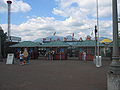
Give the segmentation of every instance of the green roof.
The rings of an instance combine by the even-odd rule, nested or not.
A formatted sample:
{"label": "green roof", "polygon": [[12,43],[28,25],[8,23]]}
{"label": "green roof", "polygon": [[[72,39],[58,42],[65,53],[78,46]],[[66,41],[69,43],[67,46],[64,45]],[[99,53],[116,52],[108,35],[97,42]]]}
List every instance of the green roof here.
{"label": "green roof", "polygon": [[38,46],[41,47],[66,47],[71,46],[67,43],[62,41],[51,41],[53,42],[43,43],[45,44]]}
{"label": "green roof", "polygon": [[18,42],[20,43],[10,46],[11,47],[36,47],[40,45],[39,43],[30,41],[24,41],[22,42]]}
{"label": "green roof", "polygon": [[[81,41],[75,44],[77,45],[74,46],[83,47],[94,47],[96,43],[95,40],[84,40],[86,41]],[[99,46],[104,46],[104,44],[100,43],[99,42]]]}

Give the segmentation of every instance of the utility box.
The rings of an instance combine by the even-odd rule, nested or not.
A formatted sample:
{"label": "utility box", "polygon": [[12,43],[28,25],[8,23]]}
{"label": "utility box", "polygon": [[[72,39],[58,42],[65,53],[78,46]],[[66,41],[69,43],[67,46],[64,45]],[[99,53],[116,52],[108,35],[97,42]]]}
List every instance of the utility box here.
{"label": "utility box", "polygon": [[96,66],[97,67],[101,67],[102,65],[102,57],[100,56],[96,56],[95,60]]}

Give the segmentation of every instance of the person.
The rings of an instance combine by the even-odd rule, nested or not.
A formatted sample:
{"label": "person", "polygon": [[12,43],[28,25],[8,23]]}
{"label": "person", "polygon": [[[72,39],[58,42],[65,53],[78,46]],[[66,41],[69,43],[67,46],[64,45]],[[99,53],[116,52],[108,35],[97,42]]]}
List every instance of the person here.
{"label": "person", "polygon": [[51,51],[49,51],[48,54],[48,60],[51,60]]}
{"label": "person", "polygon": [[29,50],[27,59],[26,64],[30,64],[31,52],[30,50]]}
{"label": "person", "polygon": [[46,52],[45,54],[45,58],[47,61],[48,57],[48,52]]}
{"label": "person", "polygon": [[55,52],[56,51],[52,50],[52,60],[55,60]]}
{"label": "person", "polygon": [[26,48],[25,48],[23,53],[24,57],[24,63],[25,65],[28,57],[28,53]]}
{"label": "person", "polygon": [[86,52],[84,50],[83,55],[83,60],[86,61]]}
{"label": "person", "polygon": [[20,65],[24,65],[23,60],[23,56],[24,56],[21,50],[19,55],[20,59]]}

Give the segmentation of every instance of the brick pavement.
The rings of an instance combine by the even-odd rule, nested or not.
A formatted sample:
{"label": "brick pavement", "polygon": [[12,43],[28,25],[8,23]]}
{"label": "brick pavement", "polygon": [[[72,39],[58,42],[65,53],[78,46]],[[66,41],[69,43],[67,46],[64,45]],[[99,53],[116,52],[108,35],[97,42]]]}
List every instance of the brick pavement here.
{"label": "brick pavement", "polygon": [[100,68],[96,68],[92,61],[85,62],[79,61],[70,60],[60,61],[54,61],[38,60],[34,60],[36,61],[32,61],[30,65],[27,65],[21,66],[17,63],[16,63],[12,65],[7,65],[3,63],[0,63],[0,90],[107,90],[106,83],[106,76],[110,61],[105,61],[103,62],[103,66]]}

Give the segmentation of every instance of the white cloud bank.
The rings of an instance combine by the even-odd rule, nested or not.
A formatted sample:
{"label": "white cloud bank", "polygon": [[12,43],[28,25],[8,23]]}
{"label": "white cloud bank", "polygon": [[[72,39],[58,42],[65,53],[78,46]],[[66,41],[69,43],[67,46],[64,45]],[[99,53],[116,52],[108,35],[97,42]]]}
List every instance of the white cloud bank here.
{"label": "white cloud bank", "polygon": [[[32,9],[30,5],[24,2],[22,1],[24,0],[10,0],[12,1],[11,10],[13,12],[27,12],[31,10]],[[7,0],[0,0],[0,13],[6,12],[7,10]]]}
{"label": "white cloud bank", "polygon": [[[75,33],[75,37],[79,39],[79,37],[86,37],[86,35],[90,35],[93,30],[94,30],[94,26],[96,25],[96,0],[54,0],[56,1],[58,6],[54,8],[53,9],[53,14],[62,16],[67,18],[64,20],[57,20],[53,17],[33,17],[27,19],[29,20],[19,25],[12,25],[12,35],[19,36],[23,37],[22,38],[22,40],[32,40],[32,41],[38,38],[42,38],[46,37],[50,35],[53,35],[54,32],[58,32],[56,34],[60,36],[63,36],[72,35],[72,33]],[[110,38],[112,38],[112,23],[111,19],[112,11],[112,5],[111,7],[112,0],[99,0],[99,15],[100,21],[99,19],[100,36],[104,36]],[[7,30],[5,24],[1,26],[6,30]],[[120,5],[120,2],[119,3]]]}

